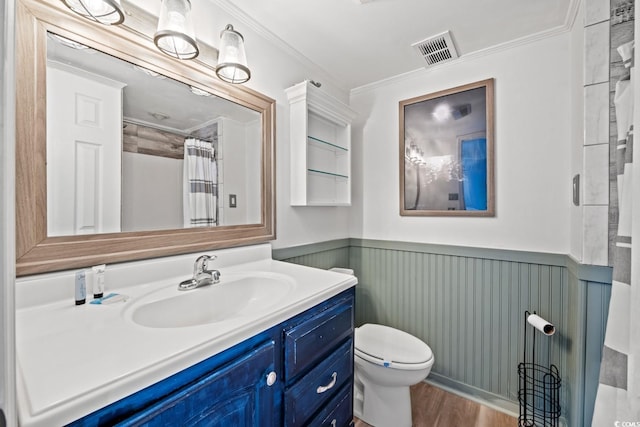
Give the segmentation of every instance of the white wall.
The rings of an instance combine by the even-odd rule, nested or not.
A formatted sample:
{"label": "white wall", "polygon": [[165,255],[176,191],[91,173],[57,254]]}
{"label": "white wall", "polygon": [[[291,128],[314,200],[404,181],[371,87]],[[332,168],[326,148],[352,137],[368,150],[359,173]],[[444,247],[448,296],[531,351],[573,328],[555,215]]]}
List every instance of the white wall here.
{"label": "white wall", "polygon": [[122,231],[136,231],[170,229],[182,228],[184,223],[183,218],[183,160],[129,152],[122,152]]}
{"label": "white wall", "polygon": [[[219,193],[220,191],[219,207],[222,211],[222,225],[234,225],[252,223],[259,223],[261,210],[259,201],[260,177],[257,172],[261,163],[258,154],[260,133],[252,135],[248,134],[251,126],[229,119],[224,118],[219,121],[218,127]],[[230,207],[229,197],[232,193],[236,198],[236,207]],[[258,201],[254,200],[258,196]]]}
{"label": "white wall", "polygon": [[583,216],[584,192],[585,174],[583,170],[584,118],[584,89],[583,85],[584,29],[582,23],[584,19],[584,8],[581,1],[577,14],[576,20],[571,32],[571,44],[572,62],[570,72],[571,81],[572,123],[571,165],[572,177],[580,173],[580,206],[571,205],[570,212],[570,221],[571,227],[569,255],[578,261],[582,261],[583,234]]}
{"label": "white wall", "polygon": [[248,223],[257,223],[260,221],[261,204],[261,184],[260,169],[251,165],[259,165],[261,161],[260,151],[255,149],[255,141],[260,141],[261,135],[261,121],[256,121],[245,125],[245,140],[248,147],[246,155],[245,166],[247,181],[245,208]]}
{"label": "white wall", "polygon": [[[351,223],[351,236],[372,239],[382,239],[568,254],[570,229],[571,177],[571,68],[570,33],[566,33],[483,56],[478,55],[428,71],[416,72],[386,83],[356,91],[352,94],[351,105],[360,115],[354,129],[354,175],[359,177],[354,188],[354,219]],[[399,217],[399,148],[398,101],[491,77],[495,78],[496,218]]]}

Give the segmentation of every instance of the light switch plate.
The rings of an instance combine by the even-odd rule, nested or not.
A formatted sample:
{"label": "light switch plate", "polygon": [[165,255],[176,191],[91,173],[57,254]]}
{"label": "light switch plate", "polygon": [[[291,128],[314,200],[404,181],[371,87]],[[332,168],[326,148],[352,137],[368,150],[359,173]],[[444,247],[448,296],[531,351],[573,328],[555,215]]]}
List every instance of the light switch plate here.
{"label": "light switch plate", "polygon": [[236,208],[237,206],[237,198],[235,194],[229,194],[229,207],[232,208]]}

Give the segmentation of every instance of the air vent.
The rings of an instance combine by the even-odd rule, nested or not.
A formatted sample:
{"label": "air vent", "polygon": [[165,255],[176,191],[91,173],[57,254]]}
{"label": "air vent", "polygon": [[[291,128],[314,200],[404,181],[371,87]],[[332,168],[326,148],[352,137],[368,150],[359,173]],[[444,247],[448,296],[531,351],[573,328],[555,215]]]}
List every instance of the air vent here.
{"label": "air vent", "polygon": [[450,32],[447,31],[413,44],[412,45],[417,51],[422,58],[427,62],[427,66],[430,66],[457,58],[458,54],[453,43]]}

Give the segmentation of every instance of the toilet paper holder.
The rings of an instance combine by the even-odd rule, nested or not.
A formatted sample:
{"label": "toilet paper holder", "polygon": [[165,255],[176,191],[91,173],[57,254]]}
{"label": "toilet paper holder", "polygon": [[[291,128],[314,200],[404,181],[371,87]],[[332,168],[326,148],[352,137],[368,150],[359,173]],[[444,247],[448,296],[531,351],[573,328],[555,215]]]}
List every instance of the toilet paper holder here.
{"label": "toilet paper holder", "polygon": [[[554,325],[533,312],[525,311],[524,322],[524,334],[523,361],[518,364],[518,371],[520,384],[518,395],[520,410],[518,421],[518,427],[557,427],[561,410],[559,401],[560,375],[557,366],[553,364],[544,365],[535,360],[540,354],[536,352],[536,336],[538,332],[549,337],[555,333],[556,329]],[[526,332],[531,325],[534,329],[530,335]],[[550,353],[550,343],[546,342]]]}
{"label": "toilet paper holder", "polygon": [[525,312],[526,316],[527,322],[535,328],[537,329],[545,335],[550,336],[555,333],[555,326],[551,323],[534,313]]}

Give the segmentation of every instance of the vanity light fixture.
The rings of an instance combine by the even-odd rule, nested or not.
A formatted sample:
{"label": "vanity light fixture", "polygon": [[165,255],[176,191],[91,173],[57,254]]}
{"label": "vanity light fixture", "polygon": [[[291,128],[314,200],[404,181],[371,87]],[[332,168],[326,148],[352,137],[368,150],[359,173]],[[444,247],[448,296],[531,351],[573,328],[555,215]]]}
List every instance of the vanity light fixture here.
{"label": "vanity light fixture", "polygon": [[161,7],[157,30],[154,36],[154,42],[160,51],[172,57],[183,60],[192,59],[198,56],[199,50],[196,42],[193,24],[190,14],[191,10],[191,4],[189,0],[161,0]]}
{"label": "vanity light fixture", "polygon": [[152,77],[160,79],[165,79],[167,78],[163,75],[156,72],[135,64],[131,64],[133,68],[140,71],[149,76]]}
{"label": "vanity light fixture", "polygon": [[447,120],[447,119],[451,117],[451,107],[445,103],[442,103],[435,107],[434,111],[432,113],[433,117],[439,122],[443,122]]}
{"label": "vanity light fixture", "polygon": [[230,83],[237,84],[244,83],[250,79],[251,73],[247,65],[243,36],[232,27],[229,23],[221,33],[221,40],[219,50],[218,64],[215,70],[217,76],[222,80]]}
{"label": "vanity light fixture", "polygon": [[208,97],[212,96],[212,94],[208,92],[193,86],[189,86],[190,90],[194,95]]}
{"label": "vanity light fixture", "polygon": [[107,25],[117,25],[124,22],[124,12],[120,0],[62,0],[65,5],[74,12],[86,18],[99,23]]}
{"label": "vanity light fixture", "polygon": [[90,48],[85,45],[67,38],[58,35],[54,33],[48,32],[47,34],[48,38],[53,40],[67,47],[78,50],[85,50]]}

